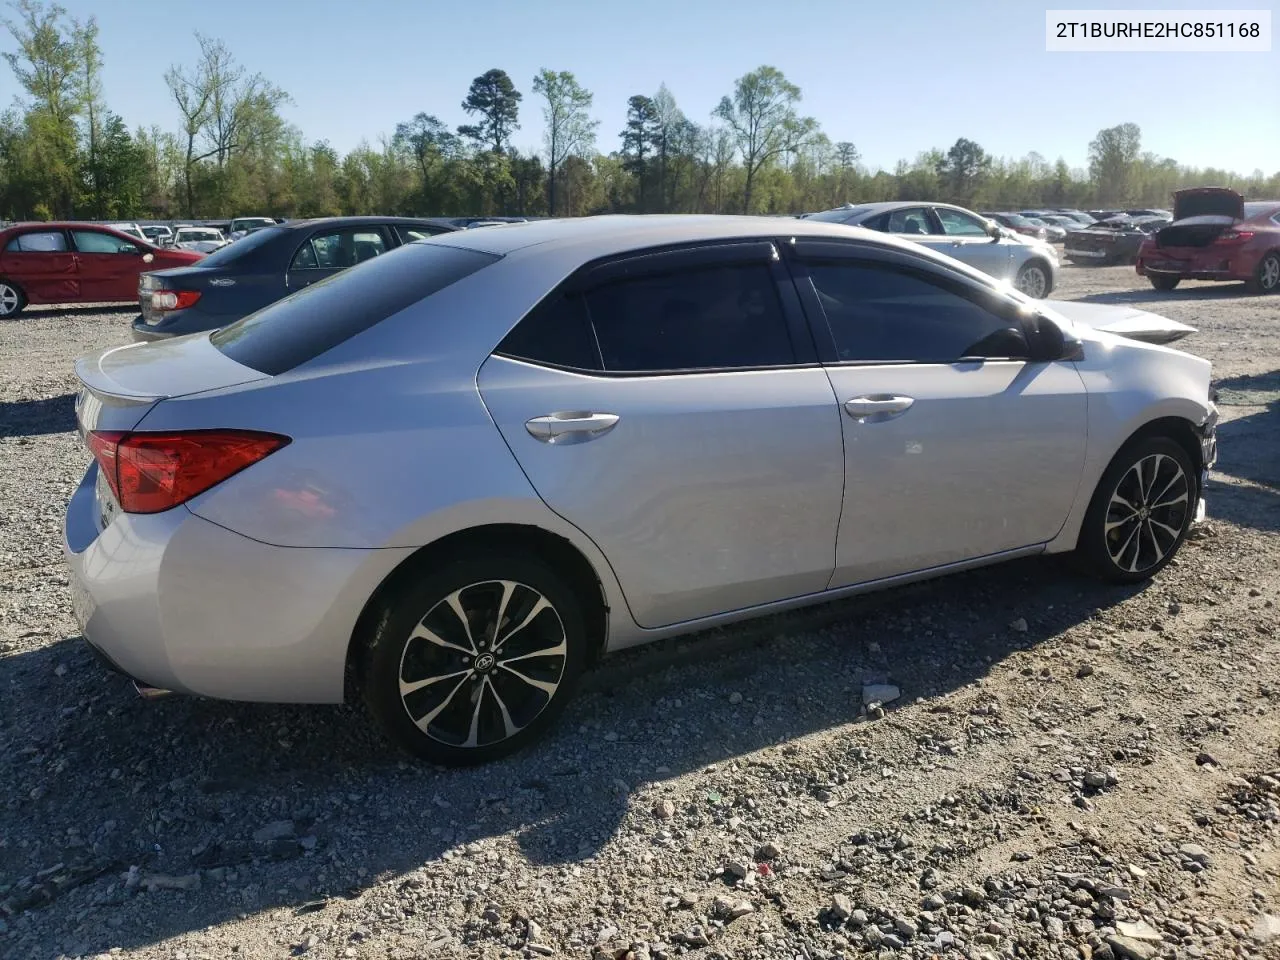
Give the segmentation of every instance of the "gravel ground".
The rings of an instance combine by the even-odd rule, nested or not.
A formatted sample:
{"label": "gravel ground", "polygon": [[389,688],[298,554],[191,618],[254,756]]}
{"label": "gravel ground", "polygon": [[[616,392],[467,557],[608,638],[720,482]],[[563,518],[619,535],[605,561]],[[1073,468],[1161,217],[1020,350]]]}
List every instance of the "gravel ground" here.
{"label": "gravel ground", "polygon": [[1157,295],[1126,268],[1064,268],[1058,296],[1150,308],[1201,328],[1184,346],[1214,361],[1224,420],[1207,524],[1156,582],[1134,590],[1097,586],[1047,559],[1017,563],[617,656],[597,670],[548,743],[482,770],[444,771],[404,762],[352,708],[241,705],[177,698],[146,704],[87,655],[71,618],[59,543],[62,508],[89,460],[73,434],[71,359],[127,340],[127,312],[38,309],[0,327],[0,958],[66,956],[424,958],[534,956],[829,958],[854,955],[1084,958],[1265,957],[1280,951],[1280,617],[1280,300],[1198,283]]}

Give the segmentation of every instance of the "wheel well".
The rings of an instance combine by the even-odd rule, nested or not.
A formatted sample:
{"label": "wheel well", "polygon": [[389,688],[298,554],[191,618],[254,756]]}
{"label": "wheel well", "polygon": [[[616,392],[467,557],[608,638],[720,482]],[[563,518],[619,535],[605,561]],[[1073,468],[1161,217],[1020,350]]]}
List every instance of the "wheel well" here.
{"label": "wheel well", "polygon": [[404,580],[412,577],[424,566],[443,561],[463,550],[497,550],[523,549],[541,558],[567,579],[582,603],[587,636],[595,640],[587,653],[592,662],[603,653],[607,637],[608,611],[601,582],[590,562],[568,540],[537,527],[514,524],[492,524],[453,533],[420,548],[400,563],[377,587],[366,603],[357,621],[348,645],[346,677],[346,697],[349,702],[361,678],[363,663],[358,638],[371,630],[383,596]]}
{"label": "wheel well", "polygon": [[1199,437],[1192,422],[1180,417],[1164,417],[1145,424],[1130,437],[1125,446],[1129,445],[1137,440],[1155,436],[1163,436],[1173,440],[1183,447],[1198,474],[1203,467],[1203,455]]}

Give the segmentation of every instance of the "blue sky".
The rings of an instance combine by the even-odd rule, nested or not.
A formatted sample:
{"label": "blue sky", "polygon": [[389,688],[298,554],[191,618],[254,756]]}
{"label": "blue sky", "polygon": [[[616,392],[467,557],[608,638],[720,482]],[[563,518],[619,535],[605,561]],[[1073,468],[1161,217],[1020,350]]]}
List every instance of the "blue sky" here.
{"label": "blue sky", "polygon": [[[628,5],[606,0],[493,0],[471,3],[399,0],[61,0],[73,17],[98,16],[105,59],[104,85],[109,104],[132,126],[156,124],[175,131],[179,120],[161,78],[167,66],[196,56],[195,29],[222,38],[242,62],[286,89],[296,101],[283,112],[310,140],[326,139],[340,151],[377,138],[421,110],[454,125],[467,121],[460,105],[471,79],[491,67],[506,69],[525,96],[515,143],[525,149],[541,145],[542,119],[530,84],[539,67],[573,71],[594,96],[601,149],[616,150],[629,95],[654,92],[664,80],[688,116],[702,123],[737,76],[765,62],[780,69],[803,90],[802,111],[816,117],[832,140],[854,141],[869,166],[885,166],[966,135],[998,156],[1021,156],[1032,150],[1083,167],[1089,141],[1100,128],[1131,120],[1142,127],[1144,148],[1182,163],[1271,173],[1280,168],[1280,53],[1109,54],[1047,53],[1044,48],[1045,5],[1018,0],[652,0]],[[1048,8],[1206,8],[1211,0],[1151,3],[1056,0]],[[0,100],[10,101],[15,85],[7,67],[0,66]],[[1235,0],[1219,6],[1267,8],[1256,0]],[[5,33],[0,49],[13,48]]]}

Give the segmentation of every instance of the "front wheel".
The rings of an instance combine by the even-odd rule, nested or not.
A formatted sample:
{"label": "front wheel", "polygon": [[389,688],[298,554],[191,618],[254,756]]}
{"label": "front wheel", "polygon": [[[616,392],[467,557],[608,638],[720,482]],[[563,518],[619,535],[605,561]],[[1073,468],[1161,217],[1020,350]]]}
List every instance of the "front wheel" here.
{"label": "front wheel", "polygon": [[17,316],[22,310],[27,302],[22,290],[15,285],[7,281],[0,281],[0,319],[7,319]]}
{"label": "front wheel", "polygon": [[1162,274],[1149,274],[1148,278],[1154,289],[1161,291],[1171,291],[1179,285],[1181,277]]}
{"label": "front wheel", "polygon": [[1199,498],[1198,482],[1189,456],[1180,444],[1168,437],[1148,437],[1129,444],[1116,455],[1100,481],[1087,512],[1077,545],[1077,558],[1088,572],[1115,583],[1136,583],[1151,577],[1171,561],[1184,541],[1191,524]]}
{"label": "front wheel", "polygon": [[1263,257],[1259,264],[1249,285],[1251,292],[1266,294],[1273,293],[1280,289],[1280,253],[1273,251]]}
{"label": "front wheel", "polygon": [[1020,268],[1015,278],[1014,284],[1016,288],[1025,295],[1034,299],[1039,299],[1048,295],[1052,285],[1048,268],[1038,261],[1030,261]]}
{"label": "front wheel", "polygon": [[573,591],[555,571],[538,557],[522,552],[499,553],[487,551],[464,556],[393,585],[372,618],[368,636],[358,639],[365,645],[364,700],[384,731],[403,748],[429,761],[454,766],[488,762],[515,751],[539,737],[562,711],[585,664],[586,640],[581,606]]}

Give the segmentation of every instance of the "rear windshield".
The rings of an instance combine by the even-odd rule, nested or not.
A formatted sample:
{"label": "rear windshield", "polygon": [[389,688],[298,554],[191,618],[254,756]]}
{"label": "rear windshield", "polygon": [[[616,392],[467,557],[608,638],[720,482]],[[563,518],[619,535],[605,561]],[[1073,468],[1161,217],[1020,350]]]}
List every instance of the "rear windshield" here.
{"label": "rear windshield", "polygon": [[1256,201],[1244,203],[1244,215],[1247,220],[1262,215],[1271,211],[1280,211],[1280,201]]}
{"label": "rear windshield", "polygon": [[230,264],[266,245],[286,231],[284,227],[273,227],[260,230],[239,239],[213,252],[200,261],[201,267],[218,267]]}
{"label": "rear windshield", "polygon": [[237,362],[268,375],[278,375],[312,359],[396,313],[492,263],[501,257],[468,249],[418,241],[350,268],[305,288],[212,334],[211,341],[222,353]]}
{"label": "rear windshield", "polygon": [[859,213],[863,208],[858,207],[848,208],[847,207],[834,209],[808,215],[804,218],[813,221],[843,223],[851,217]]}

